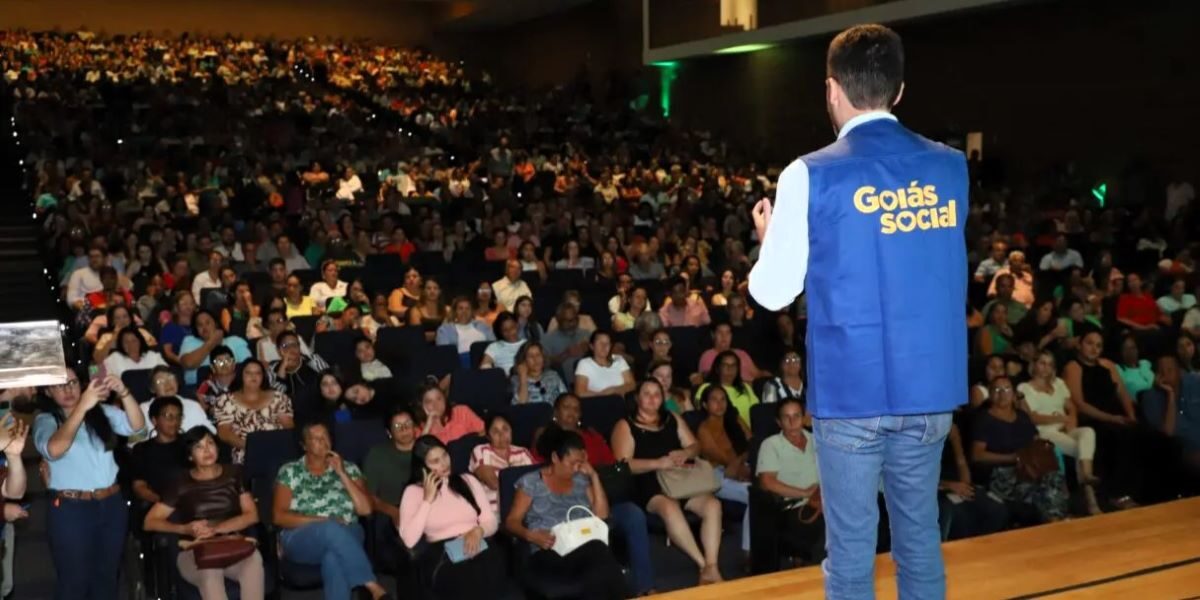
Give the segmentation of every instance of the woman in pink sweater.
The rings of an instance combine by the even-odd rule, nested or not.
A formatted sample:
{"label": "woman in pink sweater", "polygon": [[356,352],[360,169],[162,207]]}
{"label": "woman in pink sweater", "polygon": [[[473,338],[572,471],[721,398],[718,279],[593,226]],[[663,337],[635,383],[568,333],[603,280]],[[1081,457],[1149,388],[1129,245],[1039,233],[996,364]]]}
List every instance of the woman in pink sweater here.
{"label": "woman in pink sweater", "polygon": [[497,516],[491,508],[485,488],[472,474],[452,474],[450,455],[445,444],[433,435],[424,435],[414,443],[412,458],[412,480],[401,498],[399,534],[405,545],[413,549],[423,540],[429,544],[417,557],[420,580],[437,598],[473,598],[489,596],[502,586],[505,575],[504,558],[486,541],[496,532],[498,525]]}

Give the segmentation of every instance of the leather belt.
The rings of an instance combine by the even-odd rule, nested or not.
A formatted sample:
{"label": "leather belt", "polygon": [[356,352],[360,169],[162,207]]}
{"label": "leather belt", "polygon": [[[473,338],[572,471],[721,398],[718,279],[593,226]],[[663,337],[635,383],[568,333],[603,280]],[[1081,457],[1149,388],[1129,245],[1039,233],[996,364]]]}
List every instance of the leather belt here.
{"label": "leather belt", "polygon": [[92,490],[59,490],[53,491],[53,497],[57,499],[86,500],[102,500],[112,496],[120,491],[120,486],[115,483],[107,488]]}

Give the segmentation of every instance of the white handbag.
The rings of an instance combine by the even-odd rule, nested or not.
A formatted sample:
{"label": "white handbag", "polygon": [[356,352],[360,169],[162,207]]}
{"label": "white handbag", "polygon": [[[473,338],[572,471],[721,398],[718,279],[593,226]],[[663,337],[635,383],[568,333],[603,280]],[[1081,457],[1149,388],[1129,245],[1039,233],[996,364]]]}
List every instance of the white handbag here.
{"label": "white handbag", "polygon": [[[597,517],[587,506],[576,505],[568,509],[565,521],[554,526],[551,531],[555,538],[555,543],[552,549],[561,556],[566,556],[579,547],[594,540],[599,540],[608,545],[608,526],[603,520]],[[577,509],[587,513],[587,517],[572,520],[571,516]]]}

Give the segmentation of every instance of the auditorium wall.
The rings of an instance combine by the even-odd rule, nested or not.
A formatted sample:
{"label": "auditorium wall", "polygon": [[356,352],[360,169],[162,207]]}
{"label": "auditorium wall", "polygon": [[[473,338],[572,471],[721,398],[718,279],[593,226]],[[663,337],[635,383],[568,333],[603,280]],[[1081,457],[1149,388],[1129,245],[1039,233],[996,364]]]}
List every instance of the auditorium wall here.
{"label": "auditorium wall", "polygon": [[395,43],[418,44],[428,42],[432,23],[440,10],[445,10],[439,3],[389,0],[36,0],[1,0],[0,5],[0,27],[39,30],[74,30],[85,24],[92,32],[129,33],[138,31],[211,33],[216,34],[230,32],[253,37],[295,38],[313,35],[353,38],[359,37]]}
{"label": "auditorium wall", "polygon": [[613,78],[623,80],[626,85],[641,72],[642,32],[641,9],[642,0],[597,0],[563,11],[493,31],[464,33],[438,32],[433,46],[440,53],[467,61],[470,65],[486,69],[498,81],[536,89],[574,80],[583,72],[600,95],[606,93]]}
{"label": "auditorium wall", "polygon": [[[1134,156],[1176,170],[1200,171],[1200,144],[1196,143],[1194,107],[1200,104],[1200,59],[1190,41],[1200,17],[1200,2],[1104,3],[1051,2],[896,25],[905,42],[908,62],[906,91],[896,113],[918,131],[937,137],[982,130],[985,155],[1003,160],[1012,169],[1038,169],[1063,159],[1074,159],[1098,169],[1119,169]],[[683,61],[672,93],[674,117],[686,124],[708,127],[783,161],[830,142],[834,137],[824,108],[824,53],[831,36],[755,53]]]}

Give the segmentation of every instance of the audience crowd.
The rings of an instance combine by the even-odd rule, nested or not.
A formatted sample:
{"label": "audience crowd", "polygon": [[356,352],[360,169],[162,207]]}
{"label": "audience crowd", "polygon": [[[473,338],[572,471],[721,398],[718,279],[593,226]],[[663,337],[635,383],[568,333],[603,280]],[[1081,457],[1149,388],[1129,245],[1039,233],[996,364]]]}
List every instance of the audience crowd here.
{"label": "audience crowd", "polygon": [[[750,161],[704,131],[686,131],[632,108],[599,105],[576,83],[538,95],[511,94],[454,63],[415,50],[316,40],[259,43],[237,38],[0,32],[0,70],[15,107],[29,183],[69,321],[70,381],[42,390],[32,435],[51,496],[48,530],[58,598],[113,597],[127,531],[175,585],[193,585],[206,600],[225,597],[227,581],[249,599],[315,575],[327,598],[388,597],[379,576],[390,573],[427,598],[480,598],[512,584],[532,591],[564,586],[584,598],[626,598],[662,590],[671,576],[649,550],[663,536],[696,567],[686,578],[704,585],[737,575],[720,559],[723,532],[735,532],[745,569],[761,573],[823,557],[820,485],[804,392],[805,301],[773,314],[748,297],[746,278],[757,252],[749,208],[774,192],[779,166]],[[1189,183],[1095,203],[1084,183],[1056,173],[1015,191],[987,180],[975,160],[965,242],[970,248],[972,381],[945,447],[939,496],[944,540],[1084,516],[1195,494],[1200,470],[1200,311],[1194,258],[1200,213]],[[611,526],[612,534],[563,549],[567,522],[585,513]],[[215,540],[232,547],[246,535],[261,545],[223,562],[204,552]],[[23,495],[24,473],[10,467],[5,498]],[[21,449],[25,431],[0,427],[0,445]],[[1053,452],[1052,465],[1028,469],[1032,452]]]}

